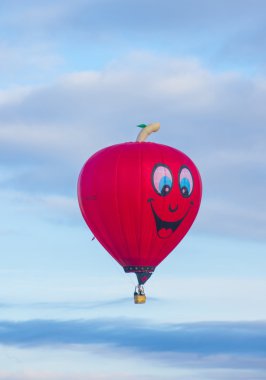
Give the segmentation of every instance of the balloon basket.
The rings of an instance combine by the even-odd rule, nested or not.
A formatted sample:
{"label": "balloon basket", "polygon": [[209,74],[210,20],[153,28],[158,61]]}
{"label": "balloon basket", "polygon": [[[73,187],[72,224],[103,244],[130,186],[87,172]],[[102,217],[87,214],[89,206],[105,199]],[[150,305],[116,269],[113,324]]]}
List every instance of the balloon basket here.
{"label": "balloon basket", "polygon": [[146,302],[146,296],[144,294],[142,295],[137,294],[137,296],[135,293],[134,298],[134,303],[137,304],[142,304]]}
{"label": "balloon basket", "polygon": [[135,287],[134,298],[134,303],[137,304],[142,304],[146,302],[146,297],[143,286],[141,285],[139,285]]}

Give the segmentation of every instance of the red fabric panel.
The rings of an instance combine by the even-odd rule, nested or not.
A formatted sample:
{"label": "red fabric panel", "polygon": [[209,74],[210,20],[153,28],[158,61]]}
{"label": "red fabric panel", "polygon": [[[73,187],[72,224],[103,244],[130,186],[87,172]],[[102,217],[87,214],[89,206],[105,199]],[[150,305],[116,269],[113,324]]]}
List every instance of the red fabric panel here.
{"label": "red fabric panel", "polygon": [[172,251],[185,235],[191,226],[197,214],[200,205],[202,189],[200,175],[194,163],[183,153],[171,147],[159,144],[147,142],[134,142],[115,145],[104,149],[93,155],[85,164],[80,174],[78,185],[78,198],[83,217],[94,235],[110,254],[123,266],[156,266]]}

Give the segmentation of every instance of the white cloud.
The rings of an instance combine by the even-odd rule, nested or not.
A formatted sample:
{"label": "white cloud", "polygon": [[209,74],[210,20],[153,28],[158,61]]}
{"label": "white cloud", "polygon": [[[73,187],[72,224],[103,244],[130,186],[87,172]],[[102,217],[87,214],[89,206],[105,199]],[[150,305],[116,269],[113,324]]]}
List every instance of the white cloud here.
{"label": "white cloud", "polygon": [[0,90],[0,107],[3,106],[11,104],[12,105],[19,104],[24,101],[25,97],[31,92],[31,88],[26,86],[24,87],[18,87],[11,89],[4,90]]}

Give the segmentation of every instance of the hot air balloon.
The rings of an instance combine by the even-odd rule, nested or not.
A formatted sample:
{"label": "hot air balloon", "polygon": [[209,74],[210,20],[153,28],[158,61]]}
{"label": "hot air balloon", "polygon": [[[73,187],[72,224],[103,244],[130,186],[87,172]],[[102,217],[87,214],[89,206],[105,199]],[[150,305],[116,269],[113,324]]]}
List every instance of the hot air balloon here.
{"label": "hot air balloon", "polygon": [[187,233],[195,219],[200,206],[202,191],[200,174],[192,160],[182,152],[172,147],[156,143],[145,141],[149,133],[157,131],[160,127],[159,122],[148,125],[139,125],[142,129],[137,138],[136,142],[127,142],[107,147],[97,152],[87,160],[81,171],[78,181],[78,198],[81,212],[85,221],[95,237],[105,249],[124,269],[126,273],[135,272],[138,282],[134,295],[135,303],[144,303],[146,299],[143,286],[150,277],[156,268],[173,250]]}

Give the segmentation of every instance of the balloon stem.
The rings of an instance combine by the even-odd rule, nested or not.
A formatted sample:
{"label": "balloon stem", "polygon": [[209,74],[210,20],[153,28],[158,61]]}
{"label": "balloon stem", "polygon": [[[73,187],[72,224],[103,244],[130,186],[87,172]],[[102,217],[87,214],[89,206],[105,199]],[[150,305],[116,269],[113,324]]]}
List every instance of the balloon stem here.
{"label": "balloon stem", "polygon": [[138,135],[136,141],[137,142],[144,142],[149,135],[153,132],[154,132],[158,131],[160,127],[160,123],[158,122],[147,125],[147,126],[144,127],[144,124],[141,124],[140,126],[142,129]]}

